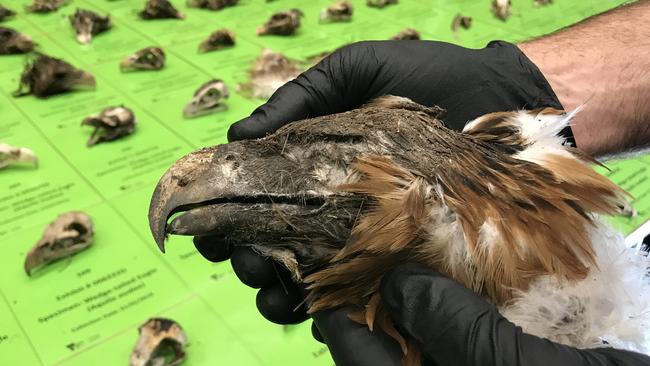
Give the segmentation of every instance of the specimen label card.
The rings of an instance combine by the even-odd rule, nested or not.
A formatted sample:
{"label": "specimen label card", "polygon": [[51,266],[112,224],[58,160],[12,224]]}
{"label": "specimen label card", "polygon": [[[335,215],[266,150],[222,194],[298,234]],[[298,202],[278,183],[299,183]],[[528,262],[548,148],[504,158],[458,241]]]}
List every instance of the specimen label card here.
{"label": "specimen label card", "polygon": [[[250,114],[261,102],[239,92],[238,85],[247,81],[249,69],[265,47],[281,52],[307,68],[319,57],[355,41],[388,39],[406,28],[416,28],[424,39],[451,42],[478,49],[494,39],[516,42],[553,31],[621,4],[623,0],[556,0],[550,5],[536,8],[532,1],[516,1],[511,16],[505,23],[490,14],[490,1],[400,0],[399,4],[380,9],[366,7],[366,0],[353,0],[354,14],[351,22],[320,23],[320,11],[333,1],[285,1],[241,0],[239,5],[216,12],[186,7],[185,0],[171,0],[186,19],[141,21],[138,16],[145,0],[76,0],[51,14],[27,14],[23,8],[32,0],[4,0],[3,5],[17,11],[18,15],[2,23],[34,38],[40,52],[63,59],[94,74],[98,83],[95,91],[80,91],[40,100],[32,96],[13,98],[26,57],[0,55],[0,142],[31,148],[39,157],[38,167],[22,166],[0,170],[0,328],[0,365],[126,365],[138,334],[137,327],[153,316],[171,317],[182,325],[190,339],[185,365],[333,365],[326,346],[312,339],[309,322],[295,326],[277,326],[267,321],[255,310],[256,291],[240,284],[229,263],[211,263],[200,257],[189,237],[172,237],[163,256],[155,246],[147,224],[148,203],[157,180],[178,158],[195,149],[224,142],[230,124]],[[73,257],[42,268],[28,278],[23,269],[25,254],[40,238],[44,227],[60,213],[71,210],[86,211],[96,224],[94,245]],[[613,221],[626,233],[639,229],[650,216],[650,185],[648,181],[649,157],[610,162],[611,171],[601,171],[633,193],[639,217]],[[136,117],[136,132],[118,141],[85,147],[93,128],[80,126],[82,118],[116,104],[132,109]],[[188,120],[182,118],[182,109],[200,85],[212,79],[222,79],[229,88],[228,110]],[[86,45],[77,44],[68,17],[78,8],[110,15],[113,27]],[[255,30],[275,12],[298,7],[305,15],[300,28],[293,37],[257,36]],[[161,71],[120,72],[119,61],[143,47],[163,47],[167,64]],[[235,31],[237,46],[216,52],[198,53],[198,44],[219,27]],[[451,31],[451,22],[458,13],[474,18],[470,28]]]}

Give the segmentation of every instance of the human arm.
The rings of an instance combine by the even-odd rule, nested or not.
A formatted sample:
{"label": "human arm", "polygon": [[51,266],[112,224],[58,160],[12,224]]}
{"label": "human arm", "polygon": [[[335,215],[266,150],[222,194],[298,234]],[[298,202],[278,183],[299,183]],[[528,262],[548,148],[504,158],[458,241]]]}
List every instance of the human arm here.
{"label": "human arm", "polygon": [[583,110],[575,117],[572,127],[577,146],[593,156],[609,155],[646,147],[650,142],[650,29],[650,0],[642,0],[627,6],[623,6],[606,13],[589,18],[577,24],[549,35],[519,44],[519,48],[536,64],[548,81],[566,110],[571,110],[584,104]]}

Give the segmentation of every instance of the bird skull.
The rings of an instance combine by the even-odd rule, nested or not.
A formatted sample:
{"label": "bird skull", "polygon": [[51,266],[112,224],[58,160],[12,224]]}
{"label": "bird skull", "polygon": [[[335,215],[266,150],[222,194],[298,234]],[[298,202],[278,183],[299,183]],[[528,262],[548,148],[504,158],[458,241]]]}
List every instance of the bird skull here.
{"label": "bird skull", "polygon": [[38,164],[38,160],[37,157],[32,150],[22,147],[14,147],[4,143],[0,143],[0,169],[8,166],[14,164],[22,162],[29,163],[33,164],[35,168]]}
{"label": "bird skull", "polygon": [[300,20],[304,15],[299,9],[291,9],[289,10],[283,11],[273,14],[267,22],[258,28],[257,35],[280,35],[285,36],[294,34],[297,28],[299,28],[301,23]]}
{"label": "bird skull", "polygon": [[350,21],[352,17],[353,13],[353,5],[348,1],[340,1],[333,4],[322,10],[320,17],[320,22],[333,22]]}
{"label": "bird skull", "polygon": [[136,121],[134,114],[131,110],[123,106],[107,107],[99,113],[89,116],[82,121],[82,125],[92,126],[94,129],[90,138],[87,143],[89,147],[99,143],[115,140],[127,136],[134,132]]}
{"label": "bird skull", "polygon": [[141,18],[146,20],[155,19],[183,19],[184,15],[177,10],[169,0],[148,0],[143,10],[139,14]]}
{"label": "bird skull", "polygon": [[225,28],[222,28],[210,34],[210,36],[199,45],[199,52],[208,52],[218,50],[225,48],[231,47],[235,45],[235,34],[231,31]]}
{"label": "bird skull", "polygon": [[174,366],[179,365],[185,360],[185,353],[184,349],[187,345],[187,337],[180,325],[171,319],[161,318],[152,318],[139,327],[139,337],[135,347],[130,357],[129,366]]}
{"label": "bird skull", "polygon": [[123,60],[120,65],[121,71],[142,70],[158,70],[163,68],[165,64],[165,53],[161,48],[155,47],[148,47],[138,51],[132,55]]}
{"label": "bird skull", "polygon": [[198,88],[190,102],[185,107],[183,112],[184,118],[191,118],[221,111],[226,109],[227,107],[224,103],[229,96],[229,90],[223,81],[216,79],[205,83]]}
{"label": "bird skull", "polygon": [[76,211],[72,211],[60,215],[45,228],[42,237],[32,249],[28,253],[25,260],[24,267],[26,274],[31,275],[36,268],[75,254],[89,247],[93,242],[94,232],[93,223],[90,217],[85,213]]}

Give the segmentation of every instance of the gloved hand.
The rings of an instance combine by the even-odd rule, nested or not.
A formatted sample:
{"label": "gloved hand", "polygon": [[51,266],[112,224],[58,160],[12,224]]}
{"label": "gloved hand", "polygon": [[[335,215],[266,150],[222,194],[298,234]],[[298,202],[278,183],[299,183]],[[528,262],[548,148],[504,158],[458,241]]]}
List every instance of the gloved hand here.
{"label": "gloved hand", "polygon": [[[527,334],[499,314],[496,308],[460,284],[428,268],[413,264],[405,264],[386,274],[382,279],[380,291],[385,306],[401,333],[416,344],[427,360],[426,364],[441,366],[494,366],[499,365],[520,366],[604,366],[621,365],[631,366],[650,365],[650,357],[636,353],[609,348],[579,350]],[[336,364],[340,366],[400,366],[401,352],[396,342],[377,330],[370,332],[366,327],[353,322],[347,318],[348,309],[340,309],[316,315],[314,319],[329,347]]]}
{"label": "gloved hand", "polygon": [[[442,42],[422,41],[375,41],[357,43],[341,48],[312,68],[279,89],[268,102],[255,110],[251,116],[232,125],[228,133],[229,141],[261,137],[292,121],[353,109],[376,97],[389,94],[406,97],[424,105],[437,105],[447,110],[442,119],[449,128],[459,130],[470,120],[489,112],[547,107],[563,108],[551,88],[539,71],[517,47],[505,42],[492,42],[485,49],[473,50]],[[302,300],[301,292],[289,279],[280,266],[255,254],[249,249],[241,248],[233,249],[211,237],[196,237],[194,243],[199,252],[210,261],[222,261],[232,257],[232,265],[239,278],[247,285],[261,289],[257,298],[258,309],[267,319],[280,324],[296,323],[308,318],[303,307],[293,311]],[[286,279],[283,286],[278,280],[278,271]]]}

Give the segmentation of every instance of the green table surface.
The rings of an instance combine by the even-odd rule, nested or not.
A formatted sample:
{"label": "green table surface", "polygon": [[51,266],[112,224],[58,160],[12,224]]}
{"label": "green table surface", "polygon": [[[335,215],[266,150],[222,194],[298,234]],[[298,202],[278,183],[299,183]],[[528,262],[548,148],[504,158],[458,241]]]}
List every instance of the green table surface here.
{"label": "green table surface", "polygon": [[[308,323],[296,326],[278,326],[265,321],[255,308],[255,291],[240,284],[228,263],[212,264],[201,258],[187,237],[172,237],[165,255],[160,254],[150,235],[146,215],[152,190],[159,177],[177,158],[197,148],[226,142],[226,132],[229,124],[249,114],[261,101],[248,99],[235,91],[237,83],[246,82],[246,71],[265,46],[302,60],[353,41],[388,38],[407,27],[417,28],[424,38],[452,42],[471,47],[483,47],[489,40],[500,39],[516,42],[551,32],[624,3],[620,0],[555,0],[551,6],[535,7],[532,0],[513,0],[513,16],[504,23],[490,14],[490,0],[400,0],[400,4],[377,10],[365,6],[365,0],[354,0],[354,19],[349,23],[319,24],[318,13],[330,0],[279,1],[241,0],[240,5],[217,12],[187,8],[182,0],[173,0],[187,19],[143,21],[136,16],[144,0],[73,0],[71,4],[51,14],[25,14],[26,0],[0,0],[20,14],[2,24],[32,36],[42,52],[65,59],[77,66],[90,71],[97,77],[97,90],[62,95],[43,100],[32,97],[12,98],[25,60],[24,56],[0,56],[0,141],[33,149],[41,159],[38,169],[8,168],[0,173],[0,365],[126,365],[137,336],[137,327],[151,316],[166,316],[181,322],[190,340],[186,365],[333,365],[326,347],[312,339]],[[79,209],[90,213],[97,227],[94,246],[70,259],[51,264],[29,279],[22,268],[25,254],[40,237],[43,227],[61,212]],[[138,121],[136,133],[122,140],[90,148],[84,147],[91,131],[79,126],[82,118],[109,105],[123,104],[133,109]],[[634,194],[639,218],[615,221],[628,234],[650,217],[650,199],[647,181],[650,156],[610,162],[610,177]],[[184,121],[181,110],[197,87],[211,78],[222,78],[233,90],[227,112]],[[78,7],[110,14],[115,27],[86,45],[77,44],[67,18]],[[307,15],[295,37],[257,37],[254,30],[274,11],[297,7]],[[157,72],[120,73],[118,62],[141,47],[163,46],[168,56],[166,68]],[[198,43],[215,29],[228,26],[237,33],[237,45],[231,49],[205,54],[197,54]],[[473,17],[472,28],[453,34],[450,28],[452,18],[459,12]]]}

